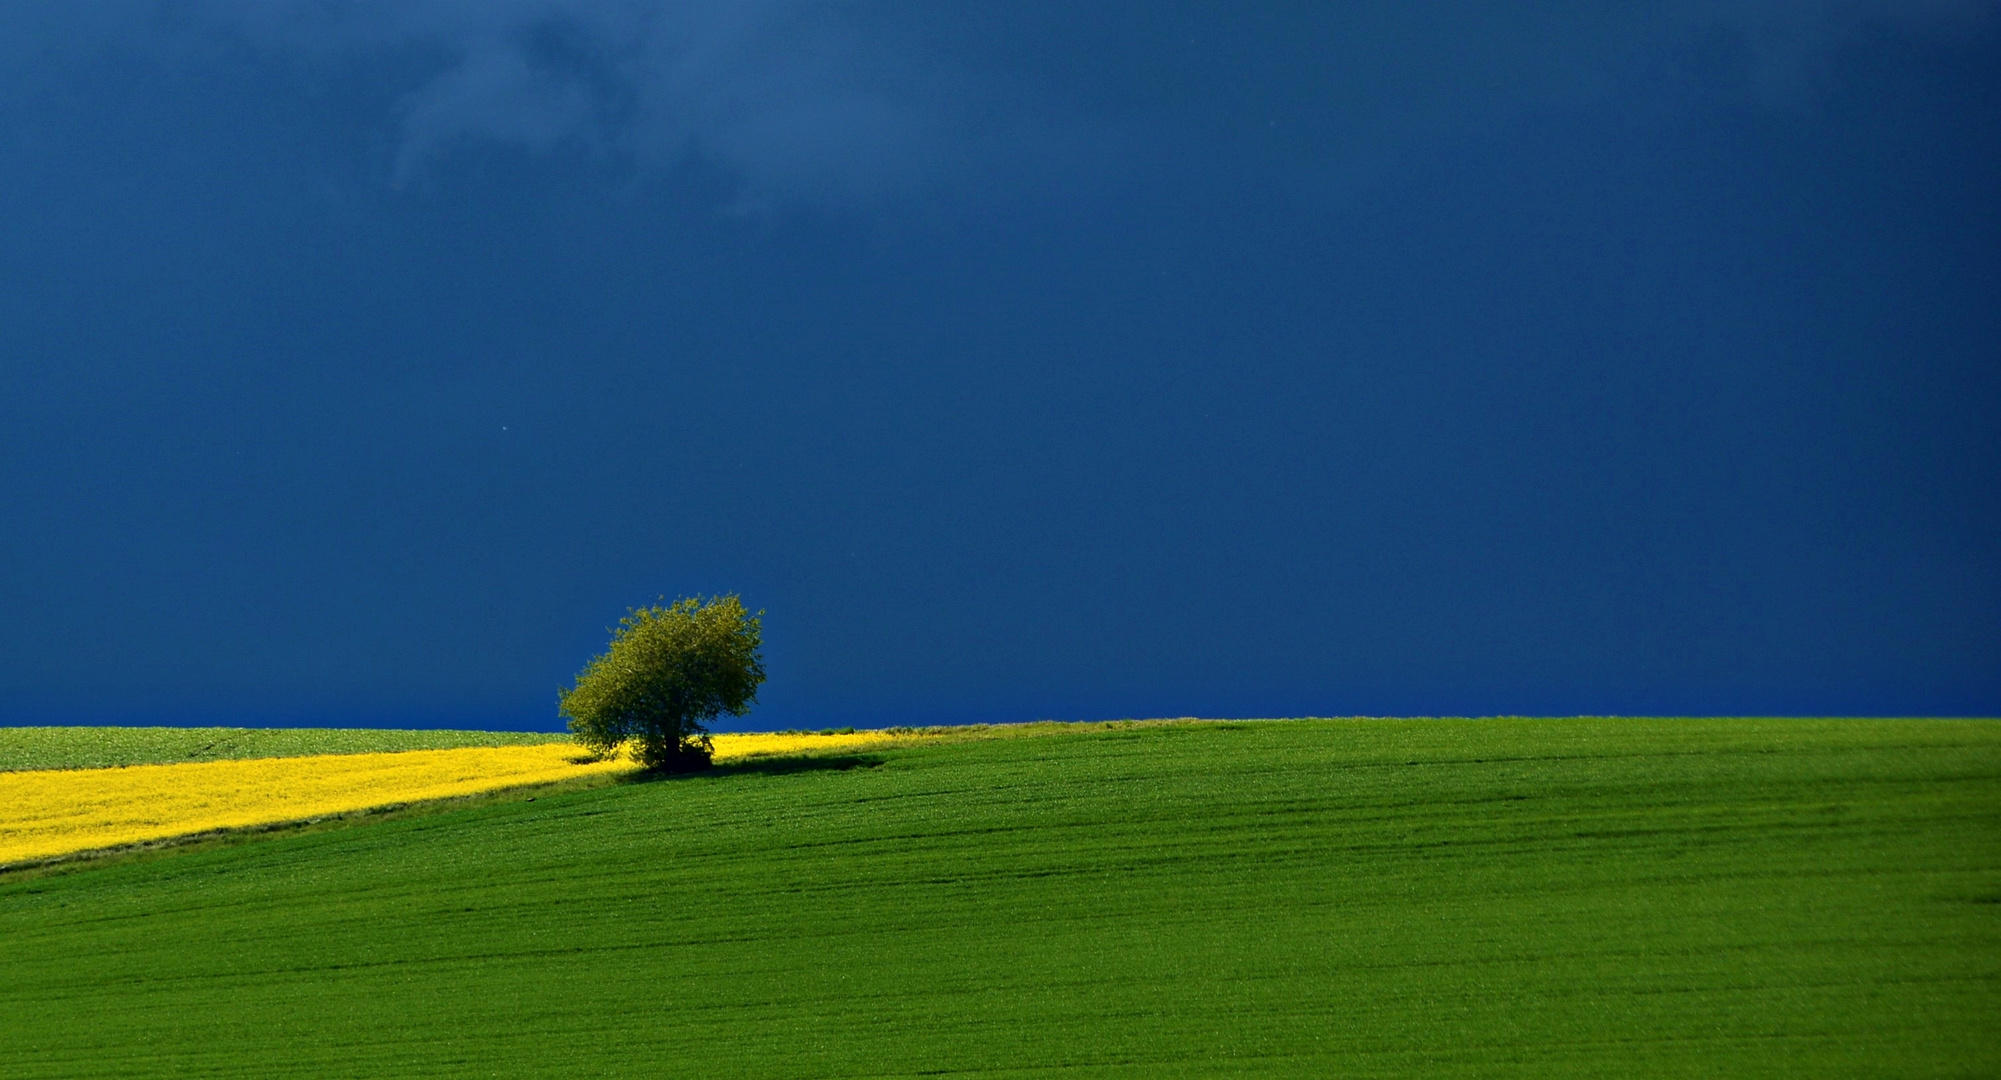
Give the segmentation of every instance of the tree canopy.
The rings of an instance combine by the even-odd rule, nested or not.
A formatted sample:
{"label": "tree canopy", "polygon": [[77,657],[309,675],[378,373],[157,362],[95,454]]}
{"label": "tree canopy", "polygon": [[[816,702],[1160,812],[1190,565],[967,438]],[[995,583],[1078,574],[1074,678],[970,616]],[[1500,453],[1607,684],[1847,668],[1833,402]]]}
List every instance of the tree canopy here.
{"label": "tree canopy", "polygon": [[723,715],[740,716],[747,713],[765,676],[761,654],[761,614],[749,614],[736,594],[701,600],[690,596],[668,605],[631,609],[616,628],[606,653],[593,658],[569,689],[559,691],[559,709],[579,743],[601,756],[613,755],[630,742],[632,758],[647,768],[680,770],[707,766],[713,753],[707,725]]}

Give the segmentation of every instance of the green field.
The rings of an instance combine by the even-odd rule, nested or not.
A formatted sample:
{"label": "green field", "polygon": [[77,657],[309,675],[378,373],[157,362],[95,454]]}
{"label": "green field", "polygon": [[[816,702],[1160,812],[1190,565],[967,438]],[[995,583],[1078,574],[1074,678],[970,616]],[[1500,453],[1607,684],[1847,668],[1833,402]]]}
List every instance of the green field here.
{"label": "green field", "polygon": [[197,761],[533,744],[569,740],[568,734],[442,730],[356,729],[303,728],[295,729],[136,727],[0,727],[0,771],[107,767]]}
{"label": "green field", "polygon": [[1169,725],[951,741],[843,758],[734,767],[0,883],[0,1076],[691,1076],[1616,1076],[2001,1076],[2001,723],[1977,721],[1361,720]]}

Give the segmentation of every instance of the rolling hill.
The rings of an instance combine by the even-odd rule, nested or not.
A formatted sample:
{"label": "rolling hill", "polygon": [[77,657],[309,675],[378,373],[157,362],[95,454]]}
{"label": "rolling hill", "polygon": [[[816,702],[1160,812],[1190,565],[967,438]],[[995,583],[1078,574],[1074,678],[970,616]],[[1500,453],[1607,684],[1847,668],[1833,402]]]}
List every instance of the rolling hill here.
{"label": "rolling hill", "polygon": [[2001,724],[1986,721],[1582,720],[1356,720],[1099,725],[723,767],[705,774],[574,791],[0,882],[0,1076],[665,1076],[1985,1076],[2001,1066]]}

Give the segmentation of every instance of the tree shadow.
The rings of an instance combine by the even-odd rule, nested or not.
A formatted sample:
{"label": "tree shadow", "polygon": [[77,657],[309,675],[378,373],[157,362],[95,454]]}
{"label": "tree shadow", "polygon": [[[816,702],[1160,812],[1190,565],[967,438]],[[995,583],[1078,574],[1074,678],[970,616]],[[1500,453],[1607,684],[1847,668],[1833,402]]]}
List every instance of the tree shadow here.
{"label": "tree shadow", "polygon": [[826,755],[754,758],[715,764],[707,768],[691,771],[647,770],[630,774],[625,783],[650,783],[679,781],[709,777],[717,778],[744,775],[784,775],[808,772],[828,772],[878,768],[884,763],[885,758],[866,754],[847,754],[843,755]]}

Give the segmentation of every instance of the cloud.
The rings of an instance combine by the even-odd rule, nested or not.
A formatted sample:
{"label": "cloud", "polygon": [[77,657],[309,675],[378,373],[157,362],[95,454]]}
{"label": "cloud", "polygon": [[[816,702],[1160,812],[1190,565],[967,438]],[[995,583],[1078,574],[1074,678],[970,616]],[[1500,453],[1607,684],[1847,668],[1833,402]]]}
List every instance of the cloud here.
{"label": "cloud", "polygon": [[[1615,5],[1429,5],[1396,2],[1242,9],[1207,4],[937,3],[892,9],[801,0],[198,0],[171,8],[188,27],[291,62],[328,65],[393,56],[400,64],[351,68],[406,82],[379,122],[395,141],[388,180],[408,183],[467,148],[496,143],[537,152],[584,152],[655,174],[693,165],[730,176],[744,205],[877,203],[943,187],[992,194],[1110,183],[1203,161],[1220,169],[1260,146],[1243,139],[1219,152],[1217,135],[1231,124],[1266,129],[1292,153],[1266,163],[1302,176],[1380,173],[1413,148],[1477,135],[1514,110],[1614,94],[1639,60],[1722,40],[1737,70],[1705,73],[1778,108],[1811,105],[1841,44],[1872,24],[1929,34],[1991,24],[2001,0],[1685,0]],[[32,24],[105,23],[108,5],[28,7]]]}
{"label": "cloud", "polygon": [[886,65],[824,5],[798,0],[744,0],[697,3],[533,0],[448,0],[328,4],[295,0],[219,0],[196,9],[198,19],[263,51],[319,60],[392,52],[429,59],[428,70],[399,102],[393,121],[400,137],[393,179],[406,182],[457,148],[490,141],[542,152],[565,146],[626,159],[649,169],[672,168],[693,161],[728,170],[757,198],[818,201],[872,198],[918,172],[931,146],[917,102],[892,96],[870,78]]}

